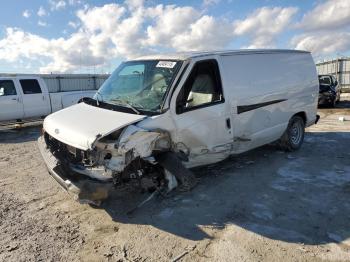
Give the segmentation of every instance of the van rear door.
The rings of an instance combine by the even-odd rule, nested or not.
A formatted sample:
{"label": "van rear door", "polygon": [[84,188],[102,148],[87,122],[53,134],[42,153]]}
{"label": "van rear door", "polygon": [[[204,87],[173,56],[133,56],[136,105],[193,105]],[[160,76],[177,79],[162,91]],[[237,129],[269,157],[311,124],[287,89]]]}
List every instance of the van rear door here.
{"label": "van rear door", "polygon": [[6,121],[13,120],[22,119],[24,115],[23,105],[20,94],[21,94],[20,89],[19,91],[18,86],[16,90],[15,82],[12,80],[14,79],[6,78],[0,78],[0,121]]}
{"label": "van rear door", "polygon": [[48,115],[51,111],[50,100],[49,95],[47,89],[43,87],[40,83],[38,79],[32,78],[21,78],[18,80],[20,86],[22,90],[23,96],[24,118],[28,118],[39,117]]}

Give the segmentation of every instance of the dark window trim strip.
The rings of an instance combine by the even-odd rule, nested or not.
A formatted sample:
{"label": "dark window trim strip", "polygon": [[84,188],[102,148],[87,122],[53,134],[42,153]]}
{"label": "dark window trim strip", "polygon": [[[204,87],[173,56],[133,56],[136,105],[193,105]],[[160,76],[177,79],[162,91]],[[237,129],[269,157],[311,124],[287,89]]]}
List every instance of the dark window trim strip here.
{"label": "dark window trim strip", "polygon": [[170,107],[171,101],[174,93],[175,91],[178,87],[180,82],[181,82],[182,78],[186,71],[190,63],[190,62],[185,61],[182,63],[186,63],[183,69],[180,73],[180,74],[173,88],[169,93],[170,95],[168,105],[170,109]]}
{"label": "dark window trim strip", "polygon": [[273,104],[282,102],[288,100],[286,99],[280,99],[278,100],[274,100],[266,102],[256,104],[248,105],[237,106],[237,113],[239,114],[253,110]]}

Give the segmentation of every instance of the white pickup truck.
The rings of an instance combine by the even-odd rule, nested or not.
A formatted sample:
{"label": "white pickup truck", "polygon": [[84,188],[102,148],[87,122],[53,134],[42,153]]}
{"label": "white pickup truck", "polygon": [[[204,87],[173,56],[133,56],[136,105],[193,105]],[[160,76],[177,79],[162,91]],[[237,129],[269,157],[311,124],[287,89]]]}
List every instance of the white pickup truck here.
{"label": "white pickup truck", "polygon": [[0,122],[4,123],[32,119],[38,119],[50,114],[51,113],[74,104],[83,97],[91,97],[95,94],[96,90],[73,91],[65,92],[49,93],[47,86],[42,78],[34,76],[29,76],[1,77],[0,75]]}

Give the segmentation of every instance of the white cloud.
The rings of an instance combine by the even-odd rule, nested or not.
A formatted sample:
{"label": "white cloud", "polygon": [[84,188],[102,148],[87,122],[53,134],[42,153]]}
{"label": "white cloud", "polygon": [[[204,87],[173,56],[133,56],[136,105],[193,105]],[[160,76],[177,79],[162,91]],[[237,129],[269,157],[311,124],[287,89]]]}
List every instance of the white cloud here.
{"label": "white cloud", "polygon": [[274,41],[275,37],[284,31],[291,23],[293,16],[297,13],[298,9],[294,7],[285,7],[287,8],[276,7],[272,8],[268,7],[264,7],[256,10],[251,14],[247,16],[244,20],[238,20],[234,22],[234,33],[238,36],[247,35],[250,37],[251,41],[249,48],[263,48],[270,47],[274,46]]}
{"label": "white cloud", "polygon": [[68,25],[74,29],[75,29],[79,27],[79,23],[71,21],[69,21]]}
{"label": "white cloud", "polygon": [[125,0],[125,4],[130,8],[133,9],[138,8],[142,8],[144,5],[144,0]]}
{"label": "white cloud", "polygon": [[24,12],[23,10],[22,16],[26,18],[29,18],[31,16],[31,12],[29,10],[25,10]]}
{"label": "white cloud", "polygon": [[39,20],[38,23],[38,25],[44,27],[48,26],[48,25],[45,21]]}
{"label": "white cloud", "polygon": [[193,8],[188,6],[186,7],[177,7],[173,5],[163,6],[164,5],[159,5],[154,8],[148,10],[149,17],[150,15],[156,23],[147,27],[147,36],[146,44],[151,45],[173,45],[173,38],[187,30],[193,22],[200,18],[200,13]]}
{"label": "white cloud", "polygon": [[40,17],[46,16],[47,15],[47,11],[43,8],[45,7],[40,6],[39,10],[37,11],[37,15]]}
{"label": "white cloud", "polygon": [[319,4],[313,9],[309,12],[304,15],[302,21],[297,26],[301,28],[308,31],[313,30],[320,30],[339,29],[340,27],[349,26],[350,24],[350,0],[329,0],[320,4]]}
{"label": "white cloud", "polygon": [[130,16],[122,20],[111,38],[112,42],[115,46],[115,50],[117,55],[121,57],[134,57],[139,55],[145,53],[148,47],[143,45],[143,39],[145,36],[145,32],[143,31],[143,27],[145,22],[144,11],[143,6],[132,11]]}
{"label": "white cloud", "polygon": [[[40,72],[62,72],[71,71],[82,66],[96,65],[103,64],[105,58],[96,53],[91,47],[90,40],[87,36],[80,32],[72,35],[67,39],[60,38],[49,40],[23,31],[15,28],[8,28],[6,31],[6,38],[0,40],[0,57],[9,62],[14,62],[20,59],[25,58],[32,61],[41,60],[48,57],[52,62],[40,68]],[[107,51],[105,54],[109,55]]]}
{"label": "white cloud", "polygon": [[328,0],[317,5],[310,11],[305,14],[300,22],[296,24],[296,28],[305,30],[303,32],[295,36],[291,39],[290,43],[293,48],[311,51],[315,56],[334,55],[338,53],[346,52],[350,52],[350,0]]}
{"label": "white cloud", "polygon": [[99,7],[88,8],[87,10],[80,10],[77,12],[77,16],[81,21],[84,28],[85,29],[92,33],[100,30],[109,32],[113,32],[116,27],[118,27],[119,20],[126,10],[123,6],[116,4],[106,4],[105,6]]}
{"label": "white cloud", "polygon": [[149,16],[156,22],[154,24],[147,27],[147,35],[143,43],[148,46],[163,46],[181,51],[186,50],[195,50],[218,49],[224,48],[232,39],[233,35],[233,31],[229,22],[206,15],[203,15],[198,11],[191,7],[178,7],[171,5],[167,6],[159,5],[152,9],[148,9]]}
{"label": "white cloud", "polygon": [[210,6],[219,4],[221,1],[222,0],[203,0],[202,6],[203,5],[204,7],[208,7]]}
{"label": "white cloud", "polygon": [[85,2],[82,0],[68,0],[68,4],[72,6],[77,5],[83,4]]}
{"label": "white cloud", "polygon": [[[196,50],[221,49],[228,45],[232,38],[232,29],[230,25],[224,21],[219,21],[214,18],[210,16],[203,16],[190,25],[189,29],[175,36],[171,40],[171,45],[174,49],[182,51]],[[220,28],[220,30],[217,29]]]}
{"label": "white cloud", "polygon": [[[40,68],[40,72],[67,72],[91,66],[106,66],[113,58],[129,58],[153,51],[172,50],[178,51],[193,50],[222,49],[226,47],[238,36],[248,36],[254,44],[262,45],[273,44],[275,38],[287,28],[296,10],[295,8],[260,8],[243,20],[231,21],[204,14],[205,10],[199,10],[189,6],[163,5],[146,5],[143,0],[128,0],[121,4],[114,3],[96,7],[85,6],[76,12],[77,20],[67,23],[73,28],[75,32],[64,37],[49,39],[15,28],[7,28],[5,37],[0,40],[0,56],[2,60],[13,62],[22,59],[31,62],[43,63]],[[50,1],[56,3],[55,8],[60,1]],[[62,1],[69,5],[71,1]]]}
{"label": "white cloud", "polygon": [[44,38],[28,33],[26,33],[21,30],[13,28],[6,28],[6,37],[0,40],[0,57],[5,60],[10,62],[14,62],[21,58],[25,58],[32,59],[38,57],[38,54],[48,55],[47,50],[49,46],[49,41]]}
{"label": "white cloud", "polygon": [[65,8],[67,4],[66,1],[62,0],[49,0],[49,3],[51,7],[51,11],[61,10]]}
{"label": "white cloud", "polygon": [[296,48],[294,49],[306,50],[310,51],[316,55],[321,55],[334,54],[349,51],[350,47],[350,32],[329,32],[326,34],[322,33],[308,34],[303,34],[295,37],[291,40],[291,44]]}

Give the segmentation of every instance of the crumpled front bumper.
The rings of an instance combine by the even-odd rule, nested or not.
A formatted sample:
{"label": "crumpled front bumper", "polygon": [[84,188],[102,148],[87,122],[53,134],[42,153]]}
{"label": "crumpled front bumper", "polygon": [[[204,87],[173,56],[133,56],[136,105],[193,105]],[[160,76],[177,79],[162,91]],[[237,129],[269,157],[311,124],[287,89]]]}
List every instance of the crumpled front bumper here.
{"label": "crumpled front bumper", "polygon": [[38,140],[38,144],[39,150],[44,160],[47,167],[49,173],[60,185],[63,188],[70,193],[74,194],[79,201],[84,202],[88,202],[96,205],[96,201],[100,201],[107,198],[110,187],[107,183],[100,182],[92,180],[88,178],[82,177],[82,175],[77,174],[77,177],[74,177],[70,174],[65,173],[60,166],[59,162],[56,158],[50,151],[47,147],[42,135]]}

